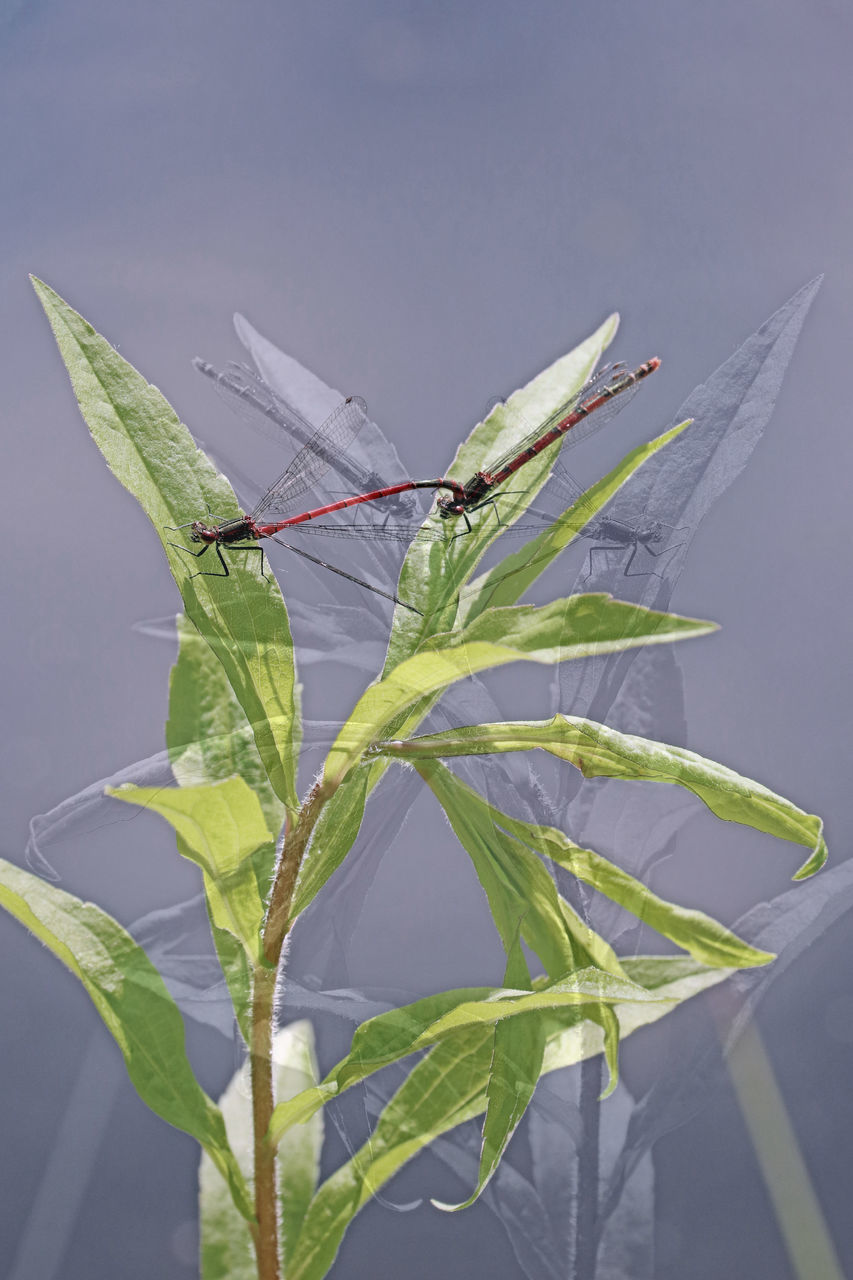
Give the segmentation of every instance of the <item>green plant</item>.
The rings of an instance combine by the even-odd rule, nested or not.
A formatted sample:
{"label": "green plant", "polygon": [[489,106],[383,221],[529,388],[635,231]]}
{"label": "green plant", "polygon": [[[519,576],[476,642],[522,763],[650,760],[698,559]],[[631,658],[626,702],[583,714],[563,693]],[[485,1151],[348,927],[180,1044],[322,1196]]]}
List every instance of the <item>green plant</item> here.
{"label": "green plant", "polygon": [[[515,602],[632,474],[690,424],[681,424],[631,453],[586,495],[587,508],[566,510],[548,529],[479,577],[471,577],[499,529],[488,520],[452,544],[414,544],[403,567],[400,590],[424,615],[397,610],[383,670],[358,700],[304,801],[296,793],[301,714],[288,615],[277,584],[235,558],[229,579],[194,577],[168,531],[194,511],[238,514],[234,496],[162,397],[95,330],[45,285],[36,282],[85,419],[112,470],[144,507],[160,539],[184,601],[179,656],[171,677],[167,738],[175,788],[121,787],[117,799],[156,810],[174,827],[179,852],[202,870],[211,931],[247,1051],[248,1091],[230,1088],[219,1107],[201,1090],[186,1056],[181,1015],[155,967],[126,931],[103,911],[10,864],[0,865],[0,900],[79,976],[122,1051],[131,1080],[149,1107],[202,1144],[202,1255],[205,1280],[241,1276],[317,1280],[328,1272],[348,1224],[368,1199],[416,1152],[469,1118],[484,1115],[478,1182],[459,1209],[475,1200],[494,1172],[542,1074],[603,1054],[615,1087],[619,1041],[734,971],[773,960],[707,915],[663,900],[618,866],[553,827],[523,822],[497,809],[440,762],[441,758],[541,749],[574,766],[585,776],[671,783],[691,791],[717,816],[804,845],[811,852],[795,878],[811,876],[827,858],[819,820],[763,787],[689,751],[618,732],[584,718],[558,715],[549,721],[477,724],[418,737],[417,728],[445,689],[475,673],[523,660],[549,664],[702,636],[714,626],[592,593],[527,607]],[[413,764],[438,800],[476,868],[507,955],[503,986],[441,992],[362,1023],[346,1056],[318,1081],[304,1023],[276,1035],[274,1008],[286,941],[298,919],[344,860],[359,830],[367,798],[396,759]],[[367,1145],[317,1187],[321,1107],[350,1086],[420,1050],[426,1050],[382,1112]],[[620,957],[557,890],[542,858],[549,859],[647,923],[687,954]],[[610,321],[512,398],[530,420],[542,420],[588,376],[615,331]],[[510,442],[508,409],[501,404],[462,446],[449,473],[467,475]],[[527,491],[505,497],[501,517],[511,524],[546,480],[552,459],[546,456],[526,468]],[[522,943],[536,956],[543,970],[532,977]]]}

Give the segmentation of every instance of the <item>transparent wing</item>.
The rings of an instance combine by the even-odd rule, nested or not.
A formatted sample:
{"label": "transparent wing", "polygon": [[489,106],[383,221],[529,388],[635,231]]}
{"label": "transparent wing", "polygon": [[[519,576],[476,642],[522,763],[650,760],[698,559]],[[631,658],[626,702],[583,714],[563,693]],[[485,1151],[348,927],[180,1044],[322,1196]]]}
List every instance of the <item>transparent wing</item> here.
{"label": "transparent wing", "polygon": [[317,521],[307,521],[301,524],[285,527],[288,534],[315,533],[328,536],[341,537],[352,537],[367,541],[388,541],[408,544],[414,542],[442,542],[447,540],[447,536],[442,529],[426,528],[419,525],[351,523],[331,525],[323,524]]}
{"label": "transparent wing", "polygon": [[[196,357],[192,362],[197,371],[210,380],[226,405],[258,432],[280,444],[298,443],[305,446],[315,437],[317,430],[299,411],[275,392],[257,372],[245,365],[230,361],[221,372],[208,362]],[[355,458],[342,454],[329,458],[329,464],[351,487],[355,493],[371,491],[384,485],[385,481],[381,475],[358,462]]]}
{"label": "transparent wing", "polygon": [[208,362],[196,357],[192,362],[195,369],[212,382],[224,403],[256,430],[279,443],[294,440],[305,445],[317,429],[299,411],[279,397],[257,373],[246,365],[230,361],[221,372]]}
{"label": "transparent wing", "polygon": [[251,518],[256,520],[267,514],[284,515],[299,498],[305,495],[332,466],[337,466],[342,453],[347,449],[367,418],[365,401],[358,397],[351,397],[341,403],[307,441],[285,470],[263,496],[251,514]]}
{"label": "transparent wing", "polygon": [[[491,462],[485,470],[490,473],[498,472],[548,432],[594,399],[613,383],[617,383],[625,377],[625,364],[604,366],[580,389],[535,429],[531,429],[520,413],[519,424],[528,429],[518,442],[497,459]],[[597,432],[630,402],[638,388],[640,379],[627,383],[612,396],[568,428],[563,440],[563,448],[570,448]]]}
{"label": "transparent wing", "polygon": [[589,508],[589,519],[596,514],[591,503],[587,499],[583,488],[559,460],[554,463],[549,481],[558,491],[566,506],[572,506],[580,504],[581,508]]}

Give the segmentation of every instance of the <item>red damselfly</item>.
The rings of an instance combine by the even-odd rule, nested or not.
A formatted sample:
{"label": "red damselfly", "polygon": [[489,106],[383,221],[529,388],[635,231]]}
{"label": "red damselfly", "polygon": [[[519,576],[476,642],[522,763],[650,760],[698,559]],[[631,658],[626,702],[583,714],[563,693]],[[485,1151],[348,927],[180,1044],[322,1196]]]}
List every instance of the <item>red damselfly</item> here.
{"label": "red damselfly", "polygon": [[439,515],[445,519],[463,517],[467,532],[472,531],[468,514],[491,504],[500,523],[495,503],[494,491],[526,464],[554,443],[572,433],[567,443],[577,444],[609,421],[627,402],[642,380],[659,368],[661,361],[655,356],[630,373],[622,366],[605,367],[542,424],[530,433],[487,468],[478,472],[463,486],[447,480],[442,487],[452,489],[452,496],[438,499]]}
{"label": "red damselfly", "polygon": [[191,541],[204,544],[196,553],[176,542],[171,545],[198,559],[214,546],[223,572],[201,571],[196,576],[229,577],[230,573],[221,550],[259,552],[262,574],[264,551],[256,542],[269,538],[306,559],[415,612],[420,612],[395,596],[277,537],[281,531],[310,524],[311,530],[322,534],[409,542],[414,539],[443,540],[441,531],[385,523],[374,525],[323,525],[318,519],[349,507],[420,488],[434,489],[445,484],[441,479],[421,482],[409,481],[347,498],[287,517],[283,514],[312,488],[344,452],[366,420],[366,405],[359,397],[348,397],[313,434],[249,514],[209,524],[202,520],[192,521],[178,528],[189,528]]}
{"label": "red damselfly", "polygon": [[[331,466],[358,488],[356,495],[289,518],[271,532],[322,517],[346,507],[385,500],[400,501],[404,495],[418,489],[447,489],[450,495],[438,500],[438,512],[444,520],[463,516],[467,532],[472,532],[468,514],[490,504],[498,515],[494,490],[549,446],[571,434],[565,445],[571,446],[589,437],[626,405],[641,382],[661,365],[655,356],[630,373],[622,364],[602,368],[535,430],[531,430],[488,468],[479,471],[464,485],[447,476],[423,481],[407,480],[391,486],[346,455],[345,448],[366,419],[366,405],[357,398],[349,398],[317,432],[293,407],[284,402],[253,370],[231,363],[221,375],[213,366],[197,358],[194,367],[214,381],[230,400],[258,411],[303,444],[303,450],[258,505],[252,515],[289,509],[294,498],[308,489]],[[336,418],[348,404],[360,406],[360,419],[349,433]],[[324,465],[311,462],[309,482],[296,488],[293,475],[306,473],[305,455],[313,451]],[[351,409],[348,420],[358,417],[357,411]],[[336,533],[340,526],[323,530]],[[371,536],[368,529],[357,536]]]}
{"label": "red damselfly", "polygon": [[[655,357],[631,373],[619,366],[601,371],[535,431],[529,434],[486,470],[479,471],[464,485],[448,477],[403,481],[394,485],[385,485],[293,515],[284,515],[333,466],[340,470],[342,456],[366,420],[366,405],[359,397],[348,397],[308,439],[283,473],[267,491],[250,514],[208,525],[200,519],[187,523],[192,541],[204,544],[198,553],[173,544],[198,558],[214,545],[223,573],[199,571],[205,576],[230,576],[222,549],[259,552],[263,571],[263,549],[255,543],[268,537],[311,561],[418,613],[417,609],[386,592],[282,540],[277,534],[304,525],[319,533],[403,541],[422,539],[442,540],[441,531],[383,523],[376,525],[326,525],[315,522],[335,512],[422,489],[450,491],[448,497],[438,499],[438,512],[444,520],[462,515],[469,533],[472,527],[467,514],[491,503],[500,524],[493,491],[545,449],[574,430],[573,442],[589,435],[613,416],[604,406],[614,406],[615,399],[636,388],[640,381],[660,366]],[[250,538],[248,545],[237,545]]]}

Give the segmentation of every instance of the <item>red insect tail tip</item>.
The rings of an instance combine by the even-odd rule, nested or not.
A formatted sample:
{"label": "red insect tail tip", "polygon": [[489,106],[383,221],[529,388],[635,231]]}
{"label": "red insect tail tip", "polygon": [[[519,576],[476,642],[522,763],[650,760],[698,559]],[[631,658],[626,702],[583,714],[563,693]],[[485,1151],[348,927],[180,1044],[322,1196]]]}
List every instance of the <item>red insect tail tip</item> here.
{"label": "red insect tail tip", "polygon": [[659,368],[661,364],[660,358],[654,357],[647,362],[649,372],[653,372]]}

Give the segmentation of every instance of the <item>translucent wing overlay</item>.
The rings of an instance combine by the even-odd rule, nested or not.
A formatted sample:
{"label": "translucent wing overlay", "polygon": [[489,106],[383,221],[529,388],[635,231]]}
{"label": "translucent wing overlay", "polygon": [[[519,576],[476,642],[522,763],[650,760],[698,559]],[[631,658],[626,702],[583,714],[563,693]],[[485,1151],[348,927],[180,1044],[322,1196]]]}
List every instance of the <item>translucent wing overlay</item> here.
{"label": "translucent wing overlay", "polygon": [[345,452],[367,419],[365,402],[358,397],[350,397],[337,407],[322,425],[307,442],[261,499],[251,514],[257,522],[265,515],[281,515],[290,511],[297,499],[305,495],[330,468],[334,460]]}
{"label": "translucent wing overlay", "polygon": [[[626,369],[623,363],[603,366],[585,385],[542,423],[533,428],[520,412],[518,416],[519,440],[498,458],[489,462],[485,469],[488,473],[498,471],[537,440],[559,422],[575,411],[582,402],[591,398]],[[637,381],[608,401],[568,430],[563,438],[560,449],[569,449],[595,434],[630,402],[640,385]]]}

